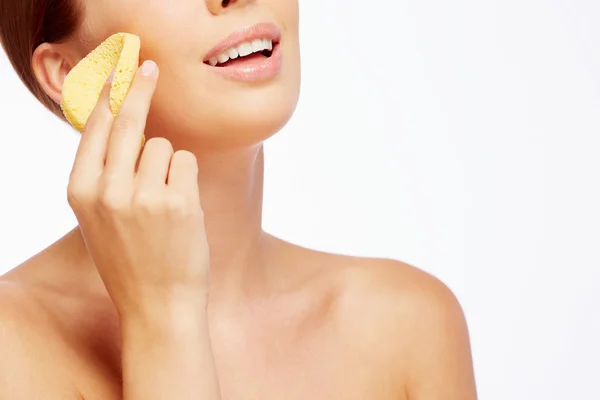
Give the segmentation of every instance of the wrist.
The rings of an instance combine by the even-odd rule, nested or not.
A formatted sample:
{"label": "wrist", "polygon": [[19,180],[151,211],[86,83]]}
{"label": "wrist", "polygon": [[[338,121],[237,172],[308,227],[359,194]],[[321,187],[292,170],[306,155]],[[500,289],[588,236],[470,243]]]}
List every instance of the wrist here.
{"label": "wrist", "polygon": [[162,330],[166,327],[171,327],[174,329],[184,329],[194,327],[198,328],[203,326],[207,321],[207,302],[201,299],[195,299],[192,301],[183,301],[180,299],[169,301],[146,301],[135,304],[135,306],[123,307],[118,310],[120,321],[123,326],[133,326],[148,329],[158,329]]}

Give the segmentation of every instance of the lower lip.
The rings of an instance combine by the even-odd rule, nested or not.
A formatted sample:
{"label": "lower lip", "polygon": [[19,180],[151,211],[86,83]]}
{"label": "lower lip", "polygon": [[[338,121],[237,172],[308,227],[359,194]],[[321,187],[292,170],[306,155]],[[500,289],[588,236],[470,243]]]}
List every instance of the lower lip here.
{"label": "lower lip", "polygon": [[280,73],[282,64],[282,56],[279,42],[274,47],[270,57],[264,57],[249,59],[246,61],[240,61],[230,66],[218,67],[208,66],[212,71],[229,79],[246,82],[258,82],[274,78]]}

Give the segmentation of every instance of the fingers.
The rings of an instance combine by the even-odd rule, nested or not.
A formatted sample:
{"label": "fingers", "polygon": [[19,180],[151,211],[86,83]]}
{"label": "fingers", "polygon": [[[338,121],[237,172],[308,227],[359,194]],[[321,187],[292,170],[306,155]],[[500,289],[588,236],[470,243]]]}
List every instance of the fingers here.
{"label": "fingers", "polygon": [[168,176],[170,162],[173,155],[173,148],[170,142],[166,139],[157,137],[149,140],[144,147],[140,160],[136,177],[136,187],[140,188],[164,188],[166,184]]}
{"label": "fingers", "polygon": [[104,167],[108,140],[113,119],[113,115],[110,109],[109,100],[113,74],[111,73],[104,85],[96,105],[89,117],[87,122],[83,130],[79,146],[76,153],[74,164],[71,175],[74,179],[78,179],[79,176],[96,177],[100,176]]}
{"label": "fingers", "polygon": [[185,150],[179,150],[172,155],[167,183],[169,188],[184,195],[195,202],[199,203],[198,178],[198,167],[197,160],[194,154]]}
{"label": "fingers", "polygon": [[137,71],[132,84],[118,114],[114,119],[109,140],[104,173],[110,177],[118,177],[126,180],[133,179],[135,172],[135,168],[141,147],[148,113],[150,108],[151,100],[155,90],[158,76],[158,69],[155,63],[147,60]]}
{"label": "fingers", "polygon": [[[158,77],[158,69],[153,62],[146,62],[137,71],[133,82],[117,116],[113,117],[110,107],[110,94],[112,79],[108,79],[101,92],[97,104],[89,118],[83,133],[72,174],[73,182],[71,189],[77,193],[92,192],[100,176],[104,174],[103,186],[112,190],[123,189],[130,193],[134,186],[140,191],[147,194],[167,187],[171,193],[199,204],[198,181],[198,166],[196,158],[192,152],[182,150],[174,152],[170,142],[163,138],[153,138],[147,142],[140,158],[140,151],[147,118]],[[87,191],[84,186],[89,186]],[[139,164],[136,168],[139,157]]]}

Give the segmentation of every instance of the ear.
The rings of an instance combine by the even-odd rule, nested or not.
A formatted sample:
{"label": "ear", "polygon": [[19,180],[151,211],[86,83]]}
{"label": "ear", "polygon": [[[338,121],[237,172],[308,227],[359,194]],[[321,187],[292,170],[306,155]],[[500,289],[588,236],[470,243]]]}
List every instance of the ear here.
{"label": "ear", "polygon": [[71,64],[67,55],[67,50],[64,45],[58,44],[44,43],[37,47],[32,56],[32,65],[33,71],[38,81],[45,93],[53,99],[56,103],[60,103],[63,84],[66,76],[71,69]]}

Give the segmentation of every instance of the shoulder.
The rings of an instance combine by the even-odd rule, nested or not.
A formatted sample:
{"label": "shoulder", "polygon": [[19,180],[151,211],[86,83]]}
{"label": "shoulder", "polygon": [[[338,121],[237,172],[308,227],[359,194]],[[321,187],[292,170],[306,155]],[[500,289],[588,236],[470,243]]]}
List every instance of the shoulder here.
{"label": "shoulder", "polygon": [[336,299],[337,308],[342,319],[347,318],[352,321],[374,319],[372,323],[385,324],[389,330],[410,329],[401,336],[406,337],[410,334],[416,336],[419,329],[427,329],[432,324],[450,324],[459,328],[466,325],[462,309],[454,293],[440,280],[420,269],[397,260],[382,258],[355,257],[312,250],[285,243],[286,256],[284,260],[294,260],[297,265],[294,271],[305,271],[301,282],[308,283],[310,288],[319,287]]}
{"label": "shoulder", "polygon": [[30,333],[35,333],[34,321],[41,316],[40,305],[35,291],[30,289],[25,285],[17,281],[0,276],[0,347],[7,342],[4,339],[10,338],[15,339],[19,338],[23,340]]}
{"label": "shoulder", "polygon": [[0,365],[0,398],[4,394],[24,398],[38,398],[41,393],[64,393],[70,399],[69,395],[63,389],[68,387],[67,382],[63,379],[64,375],[53,348],[51,338],[53,333],[50,327],[50,319],[35,291],[20,283],[0,278],[0,354],[2,354]]}
{"label": "shoulder", "polygon": [[[44,323],[47,318],[43,312],[35,290],[30,290],[27,286],[18,282],[2,279],[0,283],[0,347],[4,362],[0,366],[0,371],[3,371],[7,363],[12,366],[12,362],[28,363],[32,357],[40,356],[44,341],[47,336],[47,330]],[[5,357],[13,357],[17,359],[9,359]]]}
{"label": "shoulder", "polygon": [[376,352],[385,363],[384,367],[396,374],[404,381],[411,398],[474,400],[474,386],[469,336],[465,317],[461,305],[452,291],[437,278],[419,269],[396,260],[355,258],[344,262],[340,270],[341,288],[339,304],[341,322],[352,326],[352,335],[364,345],[368,345],[371,352]]}
{"label": "shoulder", "polygon": [[453,292],[437,278],[417,268],[402,262],[390,259],[354,258],[344,262],[339,272],[342,285],[342,298],[344,305],[350,309],[371,307],[376,306],[378,311],[389,316],[383,321],[394,325],[409,323],[412,331],[424,324],[436,322],[463,325],[465,321],[461,306]]}

